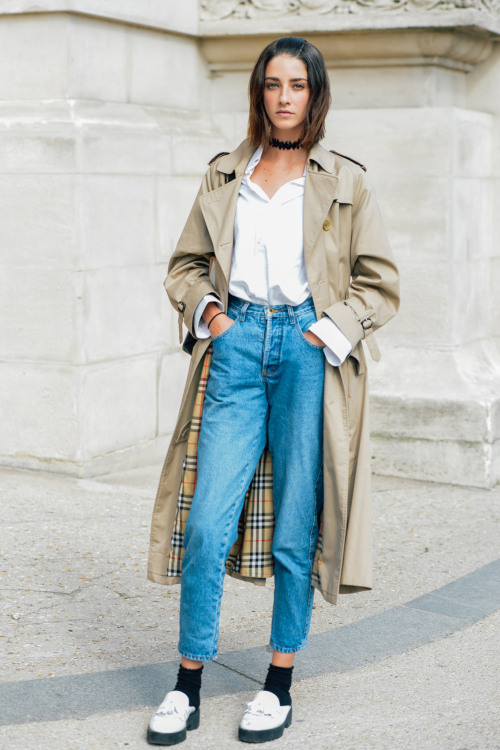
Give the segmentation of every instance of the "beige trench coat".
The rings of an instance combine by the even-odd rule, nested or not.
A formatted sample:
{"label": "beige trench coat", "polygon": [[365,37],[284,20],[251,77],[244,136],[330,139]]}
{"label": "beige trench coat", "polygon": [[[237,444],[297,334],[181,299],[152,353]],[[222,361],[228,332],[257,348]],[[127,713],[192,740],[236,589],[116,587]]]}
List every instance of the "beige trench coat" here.
{"label": "beige trench coat", "polygon": [[[325,363],[324,412],[324,501],[321,550],[316,554],[316,572],[311,580],[328,602],[335,603],[339,594],[372,588],[370,460],[366,363],[361,342],[363,338],[375,360],[380,356],[372,333],[394,316],[399,307],[399,284],[397,271],[373,193],[359,165],[316,144],[310,151],[307,163],[304,202],[304,254],[306,271],[318,319],[325,314],[334,321],[351,343],[353,352],[339,368]],[[165,286],[171,302],[179,312],[179,333],[183,322],[193,335],[193,317],[197,305],[206,294],[215,293],[227,306],[233,242],[233,227],[238,193],[245,168],[255,149],[245,140],[235,151],[212,160],[170,263]],[[162,472],[153,514],[148,572],[148,579],[160,583],[179,583],[179,575],[168,575],[167,559],[172,550],[172,538],[192,416],[204,361],[211,339],[203,339],[195,345],[176,426]],[[214,255],[213,269],[209,274],[209,262]]]}

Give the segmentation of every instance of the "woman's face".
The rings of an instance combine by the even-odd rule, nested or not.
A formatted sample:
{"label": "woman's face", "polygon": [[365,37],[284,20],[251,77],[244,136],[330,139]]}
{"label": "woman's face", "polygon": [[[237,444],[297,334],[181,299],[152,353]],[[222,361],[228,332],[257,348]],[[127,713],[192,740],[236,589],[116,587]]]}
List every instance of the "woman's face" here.
{"label": "woman's face", "polygon": [[267,115],[273,127],[273,136],[288,140],[296,140],[302,135],[303,125],[310,96],[306,64],[298,58],[283,54],[272,58],[266,66],[264,89],[264,104]]}

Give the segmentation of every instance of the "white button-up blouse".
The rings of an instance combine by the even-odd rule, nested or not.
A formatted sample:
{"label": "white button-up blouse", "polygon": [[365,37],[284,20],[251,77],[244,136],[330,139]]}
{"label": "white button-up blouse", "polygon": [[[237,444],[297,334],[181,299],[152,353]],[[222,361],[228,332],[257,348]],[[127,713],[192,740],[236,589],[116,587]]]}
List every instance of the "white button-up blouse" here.
{"label": "white button-up blouse", "polygon": [[[303,205],[305,182],[305,175],[283,184],[270,199],[263,189],[251,180],[252,173],[259,162],[263,151],[261,146],[256,151],[248,163],[239,192],[235,217],[233,251],[229,289],[230,294],[252,303],[273,306],[288,304],[295,306],[312,297],[306,275],[303,250]],[[324,353],[330,364],[339,366],[351,351],[350,343],[334,322],[326,316],[308,328],[325,343]],[[206,295],[197,306],[194,317],[194,328],[197,338],[206,338],[211,335],[202,315],[207,303],[213,300],[221,310],[225,308],[218,298],[212,295]]]}

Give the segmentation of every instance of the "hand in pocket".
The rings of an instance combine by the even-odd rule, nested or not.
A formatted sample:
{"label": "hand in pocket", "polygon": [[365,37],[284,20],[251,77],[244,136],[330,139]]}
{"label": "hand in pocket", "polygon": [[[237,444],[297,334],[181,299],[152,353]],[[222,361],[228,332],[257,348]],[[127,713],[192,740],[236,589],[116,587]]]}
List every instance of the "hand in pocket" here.
{"label": "hand in pocket", "polygon": [[317,346],[324,347],[326,346],[324,342],[317,336],[309,330],[305,332],[304,333],[304,337],[311,343]]}
{"label": "hand in pocket", "polygon": [[210,333],[213,339],[215,338],[230,328],[235,322],[232,318],[225,314],[220,314],[215,318],[210,326]]}

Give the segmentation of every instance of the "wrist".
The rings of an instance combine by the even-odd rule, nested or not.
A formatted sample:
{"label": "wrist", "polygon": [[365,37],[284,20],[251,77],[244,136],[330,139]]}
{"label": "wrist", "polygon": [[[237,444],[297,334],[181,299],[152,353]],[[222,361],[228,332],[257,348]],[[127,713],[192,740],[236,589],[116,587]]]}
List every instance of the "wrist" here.
{"label": "wrist", "polygon": [[224,315],[224,312],[220,310],[216,310],[218,311],[212,316],[207,323],[207,328],[208,326],[209,331],[211,331],[211,326],[214,320],[218,318],[217,317]]}
{"label": "wrist", "polygon": [[206,306],[202,314],[202,316],[206,324],[208,325],[209,321],[213,318],[216,313],[221,311],[219,306],[213,302],[209,302]]}

